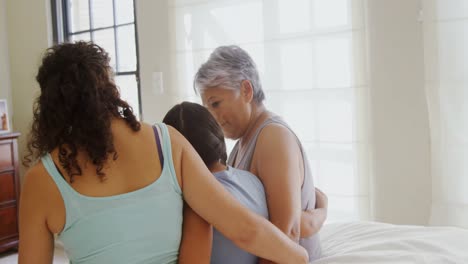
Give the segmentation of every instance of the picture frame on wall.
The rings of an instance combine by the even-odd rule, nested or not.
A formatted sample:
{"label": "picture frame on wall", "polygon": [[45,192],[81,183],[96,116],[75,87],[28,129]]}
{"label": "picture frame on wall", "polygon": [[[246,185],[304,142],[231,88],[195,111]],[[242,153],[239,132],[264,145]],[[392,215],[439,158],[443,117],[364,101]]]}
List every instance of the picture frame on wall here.
{"label": "picture frame on wall", "polygon": [[10,132],[10,128],[8,110],[7,101],[4,99],[0,99],[0,134]]}

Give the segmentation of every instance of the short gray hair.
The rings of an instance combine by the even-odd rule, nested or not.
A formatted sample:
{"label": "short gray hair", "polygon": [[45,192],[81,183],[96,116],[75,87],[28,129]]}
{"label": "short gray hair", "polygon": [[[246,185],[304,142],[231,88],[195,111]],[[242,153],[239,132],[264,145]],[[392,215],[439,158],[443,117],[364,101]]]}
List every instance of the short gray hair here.
{"label": "short gray hair", "polygon": [[262,102],[265,98],[256,66],[254,62],[247,52],[235,45],[229,46],[221,46],[215,49],[211,54],[209,58],[199,69],[194,78],[194,88],[197,93],[207,88],[215,87],[221,85],[229,89],[240,91],[241,83],[244,80],[248,80],[252,84],[253,90],[253,98],[256,103]]}

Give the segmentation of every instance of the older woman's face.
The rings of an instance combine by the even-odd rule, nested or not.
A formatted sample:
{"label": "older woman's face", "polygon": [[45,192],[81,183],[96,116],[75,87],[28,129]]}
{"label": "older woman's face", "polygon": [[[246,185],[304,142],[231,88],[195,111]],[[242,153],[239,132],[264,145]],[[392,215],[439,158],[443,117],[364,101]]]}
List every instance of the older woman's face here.
{"label": "older woman's face", "polygon": [[238,139],[243,136],[250,120],[250,115],[251,107],[249,101],[237,91],[220,87],[212,87],[204,90],[201,94],[203,105],[209,110],[223,130],[225,137],[232,139]]}

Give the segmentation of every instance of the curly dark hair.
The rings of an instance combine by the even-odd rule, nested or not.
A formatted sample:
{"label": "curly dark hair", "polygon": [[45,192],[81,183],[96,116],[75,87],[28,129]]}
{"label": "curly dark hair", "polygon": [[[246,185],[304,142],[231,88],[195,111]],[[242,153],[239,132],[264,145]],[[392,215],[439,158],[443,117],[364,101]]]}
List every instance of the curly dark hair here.
{"label": "curly dark hair", "polygon": [[226,165],[227,156],[224,135],[221,128],[214,118],[206,108],[198,104],[190,102],[183,102],[176,105],[168,111],[163,119],[163,123],[164,123],[173,127],[181,133],[191,144],[200,156],[207,167],[209,167],[218,161]]}
{"label": "curly dark hair", "polygon": [[83,174],[77,159],[78,152],[86,153],[88,158],[96,168],[96,172],[101,180],[105,180],[105,174],[101,171],[110,154],[115,161],[117,154],[113,141],[113,137],[111,129],[111,120],[115,118],[122,118],[133,131],[139,131],[141,126],[128,103],[121,99],[118,89],[113,80],[112,68],[108,65],[110,60],[107,52],[97,45],[90,42],[81,42],[59,44],[47,49],[43,57],[36,79],[40,86],[41,93],[35,100],[33,112],[33,121],[27,144],[28,152],[22,162],[29,167],[33,161],[57,148],[59,152],[59,161],[72,181],[74,176]]}

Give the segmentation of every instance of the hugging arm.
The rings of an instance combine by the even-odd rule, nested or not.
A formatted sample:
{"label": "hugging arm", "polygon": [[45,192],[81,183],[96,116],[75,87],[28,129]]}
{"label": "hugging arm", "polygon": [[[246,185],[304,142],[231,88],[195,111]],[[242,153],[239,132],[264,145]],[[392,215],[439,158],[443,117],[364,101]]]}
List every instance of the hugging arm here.
{"label": "hugging arm", "polygon": [[213,176],[193,148],[180,133],[170,127],[170,132],[172,145],[179,145],[180,156],[180,170],[183,192],[185,200],[190,207],[199,215],[208,222],[239,247],[257,256],[271,260],[278,263],[308,263],[308,257],[307,252],[290,239],[268,221],[262,217],[250,211],[239,203]]}

